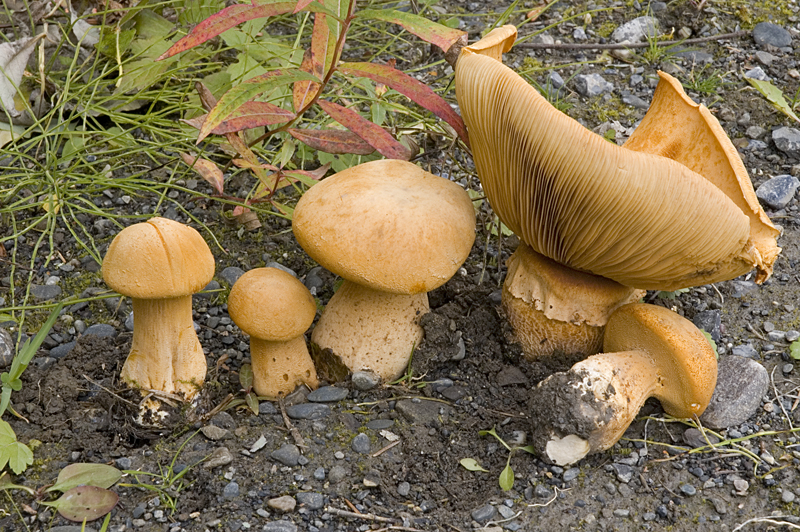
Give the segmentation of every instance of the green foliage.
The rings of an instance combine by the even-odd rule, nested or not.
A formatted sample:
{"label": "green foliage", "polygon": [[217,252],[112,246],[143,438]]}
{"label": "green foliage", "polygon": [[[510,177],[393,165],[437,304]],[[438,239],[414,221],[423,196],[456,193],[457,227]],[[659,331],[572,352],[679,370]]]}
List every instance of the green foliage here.
{"label": "green foliage", "polygon": [[769,81],[756,80],[750,77],[745,79],[757,90],[778,110],[795,121],[800,122],[800,118],[796,115],[794,111],[800,104],[800,88],[795,94],[791,104],[786,99],[782,91]]}
{"label": "green foliage", "polygon": [[800,340],[795,340],[797,341],[792,342],[790,346],[790,357],[796,360],[800,360]]}
{"label": "green foliage", "polygon": [[656,297],[659,299],[670,300],[674,300],[679,295],[684,293],[688,293],[690,289],[688,288],[681,288],[683,289],[678,289],[674,291],[660,291],[656,292]]}
{"label": "green foliage", "polygon": [[707,340],[711,346],[717,359],[719,358],[717,348],[718,350],[716,343],[713,339],[710,333],[702,329],[700,329],[700,330]]}
{"label": "green foliage", "polygon": [[692,69],[687,80],[682,83],[685,89],[691,91],[703,94],[712,94],[726,82],[724,78],[724,73],[716,69],[708,73],[708,66],[704,65],[697,70]]}
{"label": "green foliage", "polygon": [[[514,477],[514,473],[510,463],[512,456],[518,451],[524,451],[533,454],[535,452],[532,446],[516,446],[512,447],[496,433],[495,428],[479,431],[480,436],[490,435],[497,439],[509,452],[506,464],[498,478],[500,488],[504,491],[508,491],[513,487]],[[465,458],[460,460],[460,465],[469,471],[478,472],[488,472],[474,458]]]}

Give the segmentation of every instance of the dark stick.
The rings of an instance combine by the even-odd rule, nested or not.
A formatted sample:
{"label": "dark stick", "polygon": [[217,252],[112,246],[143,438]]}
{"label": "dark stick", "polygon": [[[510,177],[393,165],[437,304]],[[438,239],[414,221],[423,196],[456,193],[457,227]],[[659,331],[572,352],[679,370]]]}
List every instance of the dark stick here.
{"label": "dark stick", "polygon": [[743,31],[735,32],[711,36],[680,41],[660,41],[653,43],[616,43],[600,44],[564,43],[557,44],[535,43],[528,43],[526,42],[513,45],[515,48],[538,49],[556,49],[571,50],[594,49],[613,49],[646,48],[652,46],[657,46],[688,45],[701,43],[718,40],[732,39],[746,35],[749,32]]}

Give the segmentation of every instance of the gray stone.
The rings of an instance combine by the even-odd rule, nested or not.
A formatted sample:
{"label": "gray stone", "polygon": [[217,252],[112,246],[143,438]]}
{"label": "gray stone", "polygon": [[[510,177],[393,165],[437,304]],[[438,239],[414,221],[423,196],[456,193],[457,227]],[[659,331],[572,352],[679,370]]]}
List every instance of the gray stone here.
{"label": "gray stone", "polygon": [[212,469],[221,466],[229,465],[233,461],[233,457],[228,448],[226,447],[219,447],[213,451],[206,461],[203,464],[203,468],[208,469]]}
{"label": "gray stone", "polygon": [[265,264],[265,267],[278,269],[287,273],[291,275],[297,279],[297,274],[291,269],[277,262],[271,261]]}
{"label": "gray stone", "polygon": [[114,460],[115,466],[119,469],[124,470],[129,470],[132,466],[132,460],[127,457],[121,457]]}
{"label": "gray stone", "polygon": [[223,489],[223,497],[229,499],[237,497],[239,494],[239,486],[237,482],[231,480]]}
{"label": "gray stone", "polygon": [[261,530],[264,532],[297,532],[298,530],[296,525],[290,521],[280,520],[266,523]]}
{"label": "gray stone", "polygon": [[129,312],[125,320],[124,325],[126,329],[127,330],[132,332],[134,329],[134,312]]}
{"label": "gray stone", "polygon": [[743,479],[738,478],[733,481],[734,489],[738,492],[742,493],[746,492],[749,488],[749,482]]}
{"label": "gray stone", "polygon": [[[720,441],[717,437],[707,432],[704,435],[699,429],[693,428],[689,428],[684,432],[683,437],[684,441],[692,448],[698,448],[707,446],[710,441],[711,444],[715,444]],[[708,443],[706,440],[708,437]]]}
{"label": "gray stone", "polygon": [[628,518],[630,515],[630,510],[626,509],[616,509],[612,512],[615,517],[624,518]]}
{"label": "gray stone", "polygon": [[534,488],[534,496],[538,498],[542,498],[543,499],[552,497],[554,494],[553,490],[542,484],[537,484]]}
{"label": "gray stone", "polygon": [[765,142],[758,140],[750,139],[747,145],[744,149],[745,151],[760,152],[766,150],[768,146]]}
{"label": "gray stone", "polygon": [[756,125],[748,127],[745,133],[750,139],[761,139],[766,133],[766,129]]}
{"label": "gray stone", "polygon": [[626,484],[633,478],[634,471],[632,467],[624,464],[615,463],[612,467],[613,467],[615,473],[618,480]]}
{"label": "gray stone", "polygon": [[547,77],[547,82],[552,88],[556,89],[560,89],[564,87],[565,82],[560,74],[553,70],[551,70]]}
{"label": "gray stone", "polygon": [[769,81],[770,78],[764,71],[761,67],[757,66],[749,70],[744,73],[744,77],[747,78],[763,81]]}
{"label": "gray stone", "polygon": [[757,51],[754,55],[759,62],[765,66],[770,66],[777,58],[777,57],[767,52],[763,51]]}
{"label": "gray stone", "polygon": [[295,509],[297,502],[294,498],[288,495],[287,495],[267,500],[267,505],[272,508],[279,511],[284,513],[293,511]]}
{"label": "gray stone", "polygon": [[322,494],[315,492],[300,492],[296,494],[297,502],[301,505],[311,510],[318,510],[324,507],[324,498]]}
{"label": "gray stone", "polygon": [[654,17],[646,16],[642,16],[627,22],[615,29],[611,36],[612,41],[619,43],[626,41],[630,43],[636,43],[641,42],[648,38],[655,38],[658,34],[659,21]]}
{"label": "gray stone", "polygon": [[706,52],[695,50],[686,50],[674,54],[688,63],[699,65],[705,64],[709,64],[713,62],[714,58],[712,54]]}
{"label": "gray stone", "polygon": [[330,402],[336,402],[345,399],[348,395],[348,390],[343,388],[332,386],[323,386],[311,392],[307,397],[308,401],[321,403]]}
{"label": "gray stone", "polygon": [[351,443],[351,449],[356,452],[362,454],[368,454],[371,449],[371,445],[369,437],[366,434],[362,433],[354,437]]}
{"label": "gray stone", "polygon": [[291,405],[286,408],[287,415],[293,419],[305,419],[309,420],[322,419],[326,417],[331,413],[330,408],[328,405],[317,403],[300,403],[302,404]]}
{"label": "gray stone", "polygon": [[493,505],[489,504],[486,504],[474,510],[471,513],[472,519],[481,524],[486,522],[492,519],[496,515],[497,511]]}
{"label": "gray stone", "polygon": [[382,430],[391,428],[394,424],[394,420],[390,419],[376,419],[370,421],[365,425],[368,429],[375,430]]}
{"label": "gray stone", "polygon": [[233,266],[231,267],[225,267],[219,275],[229,286],[233,286],[238,279],[245,273],[243,269]]}
{"label": "gray stone", "polygon": [[740,298],[744,295],[754,290],[758,287],[753,281],[731,281],[730,283],[733,290],[732,297],[736,298]]}
{"label": "gray stone", "polygon": [[14,342],[13,339],[7,330],[0,328],[0,369],[3,369],[11,365],[15,354]]}
{"label": "gray stone", "polygon": [[49,353],[49,356],[56,359],[64,357],[72,351],[76,344],[74,340],[67,343],[59,345],[51,349]]}
{"label": "gray stone", "polygon": [[757,350],[750,344],[745,344],[736,346],[732,349],[731,354],[739,357],[750,358],[757,358],[758,354]]}
{"label": "gray stone", "polygon": [[314,470],[313,475],[314,479],[321,481],[325,479],[326,475],[325,469],[323,467],[319,467]]}
{"label": "gray stone", "polygon": [[701,422],[706,426],[716,429],[723,429],[741,424],[752,416],[760,404],[762,396],[767,392],[769,380],[766,369],[759,363],[751,359],[738,356],[725,356],[720,358],[718,365],[718,375],[717,384],[708,407],[700,418]]}
{"label": "gray stone", "polygon": [[715,510],[718,514],[723,515],[727,513],[726,501],[718,497],[710,497],[710,500]]}
{"label": "gray stone", "polygon": [[614,86],[603,78],[601,75],[595,73],[586,75],[582,74],[575,76],[574,81],[576,91],[583,96],[588,97],[594,97],[613,90]]}
{"label": "gray stone", "polygon": [[793,492],[788,489],[784,488],[781,498],[782,502],[789,504],[795,501],[796,497],[796,496]]}
{"label": "gray stone", "polygon": [[781,342],[785,341],[785,337],[786,333],[783,331],[777,330],[773,330],[767,334],[767,340],[774,342]]}
{"label": "gray stone", "polygon": [[328,478],[331,483],[335,484],[340,482],[346,478],[349,474],[348,469],[341,465],[334,465],[330,470],[328,474]]}
{"label": "gray stone", "polygon": [[271,458],[287,466],[294,466],[298,465],[300,454],[299,448],[293,444],[286,443],[278,449],[271,453]]}
{"label": "gray stone", "polygon": [[687,496],[694,496],[697,492],[696,488],[690,484],[683,484],[681,485],[680,486],[680,492]]}
{"label": "gray stone", "polygon": [[756,25],[753,30],[753,37],[757,45],[769,45],[781,48],[791,46],[792,40],[792,36],[787,30],[780,26],[773,23],[765,22],[761,22]]}
{"label": "gray stone", "polygon": [[204,436],[213,441],[218,441],[230,437],[230,431],[221,427],[213,425],[206,425],[200,429]]}
{"label": "gray stone", "polygon": [[409,495],[411,488],[410,484],[404,481],[397,485],[397,492],[400,496],[405,497]]}
{"label": "gray stone", "polygon": [[697,312],[693,320],[695,326],[709,333],[715,342],[719,342],[721,337],[721,310],[708,310],[708,311]]}
{"label": "gray stone", "polygon": [[39,285],[31,284],[30,291],[31,295],[37,300],[44,301],[56,299],[62,292],[61,286],[55,285]]}
{"label": "gray stone", "polygon": [[623,103],[632,107],[645,110],[649,108],[649,103],[635,95],[630,93],[623,94],[622,99]]}
{"label": "gray stone", "polygon": [[94,335],[102,337],[114,338],[117,334],[116,328],[111,325],[107,324],[95,324],[88,327],[85,331],[83,336]]}
{"label": "gray stone", "polygon": [[504,504],[502,505],[498,505],[496,508],[502,519],[506,520],[511,519],[516,515],[515,511]]}
{"label": "gray stone", "polygon": [[767,181],[758,187],[756,194],[759,200],[764,204],[774,210],[784,209],[793,198],[797,190],[800,186],[800,180],[796,177],[789,175],[779,175]]}
{"label": "gray stone", "polygon": [[563,477],[564,482],[569,482],[575,479],[579,476],[580,472],[580,468],[575,467],[568,469],[564,472]]}
{"label": "gray stone", "polygon": [[306,275],[304,282],[305,286],[314,294],[325,286],[325,282],[320,275],[323,270],[323,267],[315,267],[310,270]]}
{"label": "gray stone", "polygon": [[220,284],[215,280],[211,280],[200,292],[193,294],[193,299],[208,300],[217,293],[215,291],[221,288]]}
{"label": "gray stone", "polygon": [[397,402],[395,408],[408,422],[421,425],[426,425],[433,422],[438,422],[441,415],[440,409],[448,415],[452,412],[452,408],[448,406],[438,402],[423,400],[416,401],[411,399],[405,399]]}
{"label": "gray stone", "polygon": [[260,401],[259,404],[259,415],[274,415],[278,413],[277,409],[275,407],[271,402],[267,401]]}
{"label": "gray stone", "polygon": [[588,39],[587,35],[584,29],[580,27],[579,27],[573,30],[573,39],[577,41],[583,41]]}
{"label": "gray stone", "polygon": [[380,376],[370,371],[358,371],[353,373],[351,380],[353,385],[357,390],[366,391],[373,389],[380,384],[381,380]]}
{"label": "gray stone", "polygon": [[795,330],[790,330],[786,332],[785,336],[785,340],[789,342],[793,342],[799,339],[800,339],[800,332]]}
{"label": "gray stone", "polygon": [[778,149],[790,156],[797,158],[800,158],[800,130],[795,128],[785,127],[776,128],[772,133],[772,139]]}

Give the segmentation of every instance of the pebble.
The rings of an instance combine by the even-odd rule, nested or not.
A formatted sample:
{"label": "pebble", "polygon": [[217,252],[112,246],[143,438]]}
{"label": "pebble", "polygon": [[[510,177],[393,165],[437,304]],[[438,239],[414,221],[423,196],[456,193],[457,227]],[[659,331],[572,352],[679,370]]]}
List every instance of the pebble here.
{"label": "pebble", "polygon": [[305,419],[309,420],[322,419],[326,417],[331,413],[330,408],[328,405],[317,403],[300,403],[302,404],[291,405],[286,408],[287,415],[293,419]]}
{"label": "pebble", "polygon": [[30,291],[31,295],[37,300],[44,301],[56,299],[62,292],[61,286],[55,285],[39,285],[31,284]]}
{"label": "pebble", "polygon": [[624,518],[628,518],[630,515],[630,510],[626,509],[615,509],[612,514],[616,517]]}
{"label": "pebble", "polygon": [[394,420],[390,419],[376,419],[370,421],[365,425],[367,429],[376,430],[385,430],[391,428],[394,424]]}
{"label": "pebble", "polygon": [[239,486],[237,482],[231,480],[223,489],[223,496],[228,499],[234,498],[239,495]]}
{"label": "pebble", "polygon": [[88,327],[84,332],[84,336],[93,335],[100,337],[104,337],[111,338],[116,337],[117,333],[116,328],[111,325],[107,324],[95,324]]}
{"label": "pebble", "polygon": [[486,504],[474,510],[470,514],[473,520],[477,522],[482,524],[494,518],[497,512],[496,508],[490,504]]}
{"label": "pebble", "polygon": [[745,480],[741,479],[737,479],[733,481],[734,489],[738,492],[742,493],[746,492],[749,488],[749,484],[750,483]]}
{"label": "pebble", "polygon": [[0,328],[0,369],[3,369],[11,365],[15,354],[14,344],[13,339],[7,330]]}
{"label": "pebble", "polygon": [[785,29],[777,24],[766,22],[757,23],[753,30],[753,37],[757,45],[769,45],[781,48],[791,46],[792,40],[791,34]]}
{"label": "pebble", "polygon": [[310,510],[318,510],[324,507],[324,498],[322,494],[315,492],[300,492],[296,494],[297,502]]}
{"label": "pebble", "polygon": [[793,342],[799,339],[800,339],[800,332],[799,332],[795,330],[790,330],[786,332],[785,336],[785,340],[788,342]]}
{"label": "pebble", "polygon": [[575,75],[574,80],[575,88],[578,93],[585,97],[594,97],[613,90],[614,86],[603,78],[600,74],[586,74]]}
{"label": "pebble", "polygon": [[233,286],[238,279],[245,273],[241,268],[235,267],[227,267],[222,270],[219,275],[229,286]]}
{"label": "pebble", "polygon": [[684,495],[689,496],[694,496],[697,492],[696,488],[690,484],[681,484],[680,486],[680,490]]}
{"label": "pebble", "polygon": [[732,355],[721,357],[718,363],[718,375],[717,384],[708,407],[700,417],[701,422],[706,426],[716,429],[722,429],[740,424],[750,418],[760,405],[761,398],[767,391],[769,379],[766,369],[759,363],[751,359],[738,356]]}
{"label": "pebble", "polygon": [[366,434],[362,433],[354,437],[351,443],[351,449],[356,452],[362,454],[368,454],[371,449],[371,445],[369,437]]}
{"label": "pebble", "polygon": [[504,504],[496,507],[497,511],[504,520],[512,519],[516,514],[514,510]]}
{"label": "pebble", "polygon": [[337,402],[345,399],[348,395],[348,390],[343,388],[332,386],[323,386],[311,392],[307,397],[308,401],[320,403],[333,402]]}
{"label": "pebble", "polygon": [[756,349],[750,344],[744,344],[734,347],[732,350],[732,355],[747,358],[753,359],[758,357],[758,353]]}
{"label": "pebble", "polygon": [[352,374],[351,380],[353,385],[357,390],[366,391],[373,389],[380,384],[381,380],[380,376],[370,371],[357,371]]}
{"label": "pebble", "polygon": [[553,490],[542,484],[537,484],[534,488],[534,496],[538,498],[551,498],[553,495]]}
{"label": "pebble", "polygon": [[411,488],[410,484],[404,481],[397,485],[397,492],[400,496],[405,497],[409,495]]}
{"label": "pebble", "polygon": [[563,479],[565,482],[569,482],[575,479],[579,476],[580,472],[580,468],[575,467],[569,469],[565,471],[563,475]]}
{"label": "pebble", "polygon": [[330,470],[328,474],[328,478],[331,483],[335,484],[342,481],[347,477],[349,473],[347,469],[343,466],[339,465],[334,465]]}
{"label": "pebble", "polygon": [[796,177],[789,175],[779,175],[765,182],[757,188],[756,193],[759,200],[765,205],[774,210],[779,210],[785,208],[793,198],[800,184],[800,180]]}
{"label": "pebble", "polygon": [[233,461],[233,457],[227,447],[220,447],[215,449],[204,463],[203,466],[206,469],[212,469],[221,466],[229,465]]}
{"label": "pebble", "polygon": [[772,133],[772,139],[778,149],[791,156],[796,158],[800,158],[800,130],[795,128],[785,127],[776,128]]}
{"label": "pebble", "polygon": [[297,532],[298,530],[296,525],[290,521],[280,520],[282,521],[275,521],[266,523],[262,528],[262,532]]}
{"label": "pebble", "polygon": [[63,358],[71,352],[74,348],[77,342],[73,340],[64,344],[59,345],[51,349],[49,353],[49,356],[55,359]]}
{"label": "pebble", "polygon": [[298,465],[300,456],[300,450],[296,445],[287,443],[271,453],[271,458],[287,466],[294,466]]}
{"label": "pebble", "polygon": [[[547,81],[552,88],[559,89],[564,88],[565,82],[561,75],[553,70],[551,70],[547,77]],[[500,304],[502,300],[502,292],[499,290],[494,292],[489,296],[492,303],[496,304]],[[495,293],[497,296],[493,297]],[[495,303],[495,298],[497,300]]]}
{"label": "pebble", "polygon": [[693,322],[695,326],[709,333],[715,342],[719,342],[721,337],[721,310],[708,310],[706,311],[698,312],[694,317]]}
{"label": "pebble", "polygon": [[213,425],[206,425],[200,429],[204,436],[213,441],[216,441],[224,439],[230,436],[230,432],[226,429]]}
{"label": "pebble", "polygon": [[744,77],[761,81],[769,81],[770,78],[759,65],[747,71],[743,75]]}
{"label": "pebble", "polygon": [[115,466],[119,469],[124,470],[129,470],[132,466],[132,460],[127,457],[121,457],[114,460]]}
{"label": "pebble", "polygon": [[219,290],[221,287],[219,283],[215,280],[211,280],[200,292],[193,294],[193,299],[208,300],[214,295],[214,291]]}
{"label": "pebble", "polygon": [[690,64],[700,65],[713,63],[714,58],[713,54],[697,50],[686,50],[676,53],[675,55]]}
{"label": "pebble", "polygon": [[291,275],[297,279],[297,275],[295,271],[279,263],[274,261],[270,261],[265,264],[265,268],[273,268],[278,269],[287,273]]}
{"label": "pebble", "polygon": [[766,134],[766,130],[759,126],[755,125],[747,128],[745,133],[749,138],[754,139],[760,139]]}
{"label": "pebble", "polygon": [[636,43],[644,41],[649,37],[653,37],[657,36],[659,23],[655,17],[646,16],[642,16],[629,21],[618,27],[612,32],[611,39],[615,42],[620,43],[626,41],[630,43]]}
{"label": "pebble", "polygon": [[695,428],[689,428],[684,432],[683,437],[684,441],[691,447],[696,448],[708,446],[708,442],[714,445],[720,441],[717,437],[710,433],[706,432],[705,437],[700,430]]}
{"label": "pebble", "polygon": [[731,281],[730,283],[733,291],[732,297],[736,298],[740,298],[744,295],[756,289],[757,289],[757,285],[752,281]]}
{"label": "pebble", "polygon": [[781,498],[782,502],[786,503],[787,504],[791,503],[795,501],[796,496],[793,492],[789,490],[784,488]]}
{"label": "pebble", "polygon": [[271,402],[267,401],[260,401],[259,404],[259,415],[274,415],[278,413],[277,409]]}
{"label": "pebble", "polygon": [[267,500],[267,504],[269,507],[284,513],[293,511],[297,505],[297,501],[292,497],[288,495],[287,495]]}
{"label": "pebble", "polygon": [[409,423],[421,425],[427,425],[434,422],[439,422],[441,416],[440,411],[446,412],[448,415],[453,409],[438,402],[423,400],[416,402],[412,399],[405,399],[397,402],[395,408]]}
{"label": "pebble", "polygon": [[526,375],[522,371],[521,369],[515,366],[507,366],[500,371],[499,371],[496,377],[497,384],[501,387],[515,385],[528,385],[529,381]]}
{"label": "pebble", "polygon": [[763,51],[758,51],[754,54],[757,61],[758,61],[765,66],[769,67],[777,58],[777,57],[767,52]]}
{"label": "pebble", "polygon": [[314,470],[313,475],[314,479],[321,481],[325,479],[326,475],[325,470],[323,467],[319,467]]}
{"label": "pebble", "polygon": [[622,482],[627,484],[633,477],[634,471],[632,467],[627,465],[616,463],[618,464],[613,464],[613,468],[618,480]]}
{"label": "pebble", "polygon": [[710,497],[710,501],[714,507],[715,510],[718,514],[723,515],[727,513],[727,507],[725,501],[718,497]]}
{"label": "pebble", "polygon": [[134,329],[134,312],[129,312],[125,320],[124,325],[126,329],[127,330],[132,332]]}

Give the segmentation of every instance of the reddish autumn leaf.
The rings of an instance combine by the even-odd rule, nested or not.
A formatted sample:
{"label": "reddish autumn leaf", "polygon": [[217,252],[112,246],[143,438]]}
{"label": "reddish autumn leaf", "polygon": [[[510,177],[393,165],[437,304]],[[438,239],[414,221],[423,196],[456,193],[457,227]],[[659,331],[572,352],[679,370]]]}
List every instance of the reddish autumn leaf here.
{"label": "reddish autumn leaf", "polygon": [[206,112],[210,111],[216,104],[217,100],[211,91],[201,82],[197,81],[195,84],[195,88],[198,93],[201,103]]}
{"label": "reddish autumn leaf", "polygon": [[201,22],[191,30],[189,34],[178,41],[168,50],[156,60],[165,59],[194,47],[207,41],[234,27],[239,24],[246,21],[289,13],[295,8],[296,2],[262,1],[258,3],[248,4],[236,4],[225,8]]}
{"label": "reddish autumn leaf", "polygon": [[[312,81],[297,81],[293,87],[293,109],[298,112],[311,102],[313,98],[319,90],[320,84]],[[313,54],[311,49],[307,49],[305,53],[299,70],[310,73],[314,72]]]}
{"label": "reddish autumn leaf", "polygon": [[406,147],[399,142],[390,134],[379,126],[365,119],[354,111],[332,102],[325,100],[318,100],[319,106],[335,120],[347,128],[369,144],[385,157],[391,159],[410,160],[414,154]]}
{"label": "reddish autumn leaf", "polygon": [[294,10],[293,13],[297,13],[301,11],[314,1],[315,0],[298,0]]}
{"label": "reddish autumn leaf", "polygon": [[434,45],[446,52],[451,46],[463,36],[467,33],[457,29],[453,29],[429,20],[421,16],[410,13],[393,10],[364,10],[357,13],[355,16],[366,19],[375,19],[393,23],[400,25],[409,32]]}
{"label": "reddish autumn leaf", "polygon": [[314,130],[290,128],[288,131],[293,137],[299,140],[313,149],[333,154],[349,154],[366,155],[376,151],[373,147],[351,131],[331,129]]}
{"label": "reddish autumn leaf", "polygon": [[406,74],[388,65],[363,62],[359,63],[342,63],[338,69],[342,73],[366,77],[380,83],[388,86],[406,96],[416,103],[429,110],[452,126],[462,140],[468,145],[468,134],[462,118],[456,113],[448,103],[425,84]]}
{"label": "reddish autumn leaf", "polygon": [[260,102],[250,101],[245,103],[238,108],[225,120],[211,131],[215,134],[222,134],[240,131],[253,128],[287,122],[295,118],[294,113],[283,109],[273,104],[266,102]]}
{"label": "reddish autumn leaf", "polygon": [[199,158],[195,153],[180,153],[183,160],[189,167],[194,168],[201,177],[209,183],[219,194],[223,193],[224,176],[222,171],[212,162],[206,159]]}

